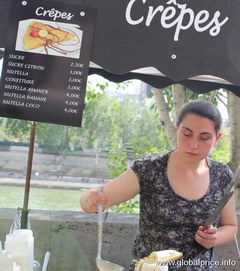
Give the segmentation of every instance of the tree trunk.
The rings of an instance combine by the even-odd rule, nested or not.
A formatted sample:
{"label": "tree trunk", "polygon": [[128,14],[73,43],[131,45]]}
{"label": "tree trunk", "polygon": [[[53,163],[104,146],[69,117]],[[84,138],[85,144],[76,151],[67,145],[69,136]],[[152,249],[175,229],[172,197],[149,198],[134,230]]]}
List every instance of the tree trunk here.
{"label": "tree trunk", "polygon": [[156,102],[157,108],[158,108],[160,121],[164,129],[170,145],[174,150],[176,147],[176,129],[174,124],[170,117],[169,111],[168,110],[167,103],[164,97],[163,89],[157,89],[153,88],[153,91]]}
{"label": "tree trunk", "polygon": [[[240,164],[240,122],[239,118],[240,114],[240,98],[234,94],[230,92],[228,92],[228,107],[230,126],[231,129],[230,134],[231,149],[230,152],[230,161],[229,165],[234,172],[235,172]],[[240,176],[238,175],[235,185],[237,192],[236,194],[239,194],[240,188]]]}
{"label": "tree trunk", "polygon": [[173,97],[174,110],[174,114],[175,120],[178,113],[183,105],[187,102],[186,99],[186,95],[184,91],[184,87],[183,86],[179,84],[174,84],[176,85],[172,85]]}

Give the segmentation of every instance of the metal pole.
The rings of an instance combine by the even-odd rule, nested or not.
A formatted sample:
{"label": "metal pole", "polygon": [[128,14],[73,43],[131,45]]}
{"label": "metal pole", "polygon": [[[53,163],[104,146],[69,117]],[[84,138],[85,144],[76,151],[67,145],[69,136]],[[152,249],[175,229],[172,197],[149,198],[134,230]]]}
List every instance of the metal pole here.
{"label": "metal pole", "polygon": [[32,169],[32,165],[34,148],[35,136],[36,124],[33,120],[31,128],[30,142],[28,155],[28,159],[26,175],[25,191],[24,198],[24,202],[22,211],[21,224],[21,229],[27,229],[28,219],[28,211],[29,213],[28,206],[29,199],[30,185]]}

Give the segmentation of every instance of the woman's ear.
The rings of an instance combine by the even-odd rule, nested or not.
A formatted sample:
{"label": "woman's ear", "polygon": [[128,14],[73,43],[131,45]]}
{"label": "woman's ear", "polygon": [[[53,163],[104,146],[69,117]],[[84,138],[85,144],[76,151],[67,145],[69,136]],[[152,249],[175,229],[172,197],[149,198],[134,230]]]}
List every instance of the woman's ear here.
{"label": "woman's ear", "polygon": [[216,137],[216,139],[214,145],[215,146],[216,146],[220,139],[222,135],[222,134],[223,133],[219,132]]}

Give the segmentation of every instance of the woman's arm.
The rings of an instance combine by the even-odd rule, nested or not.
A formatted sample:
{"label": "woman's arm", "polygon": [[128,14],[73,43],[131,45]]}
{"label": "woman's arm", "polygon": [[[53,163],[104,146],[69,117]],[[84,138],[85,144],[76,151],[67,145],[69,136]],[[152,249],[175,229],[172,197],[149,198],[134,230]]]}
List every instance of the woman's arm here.
{"label": "woman's arm", "polygon": [[216,246],[222,246],[230,242],[234,239],[234,235],[237,234],[238,229],[236,211],[234,198],[232,195],[232,197],[223,209],[220,215],[220,219],[218,228],[210,228],[206,230],[201,226],[199,228],[196,235],[195,240],[200,244],[206,248],[210,248]]}
{"label": "woman's arm", "polygon": [[218,237],[216,241],[216,246],[221,246],[226,244],[230,242],[234,239],[234,235],[237,234],[238,229],[238,225],[236,211],[234,196],[232,196],[232,197],[223,209],[221,213],[220,218],[219,225],[217,233]]}
{"label": "woman's arm", "polygon": [[80,200],[80,204],[83,210],[88,213],[93,213],[97,212],[99,203],[103,203],[103,210],[110,206],[118,204],[131,198],[138,194],[140,190],[139,182],[137,177],[132,169],[128,169],[122,174],[118,177],[112,181],[104,185],[103,186],[103,193],[97,188],[91,189],[87,191],[81,196]]}

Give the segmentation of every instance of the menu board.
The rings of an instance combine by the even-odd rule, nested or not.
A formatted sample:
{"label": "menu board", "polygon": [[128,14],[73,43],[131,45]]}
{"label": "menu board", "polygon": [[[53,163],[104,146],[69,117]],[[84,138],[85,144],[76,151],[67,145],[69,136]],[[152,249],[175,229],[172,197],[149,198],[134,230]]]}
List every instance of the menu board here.
{"label": "menu board", "polygon": [[7,37],[1,78],[0,99],[0,116],[28,120],[74,126],[80,127],[82,118],[87,79],[91,52],[94,28],[96,17],[96,10],[85,6],[75,5],[67,3],[58,3],[46,1],[25,1],[13,0],[11,11]]}

